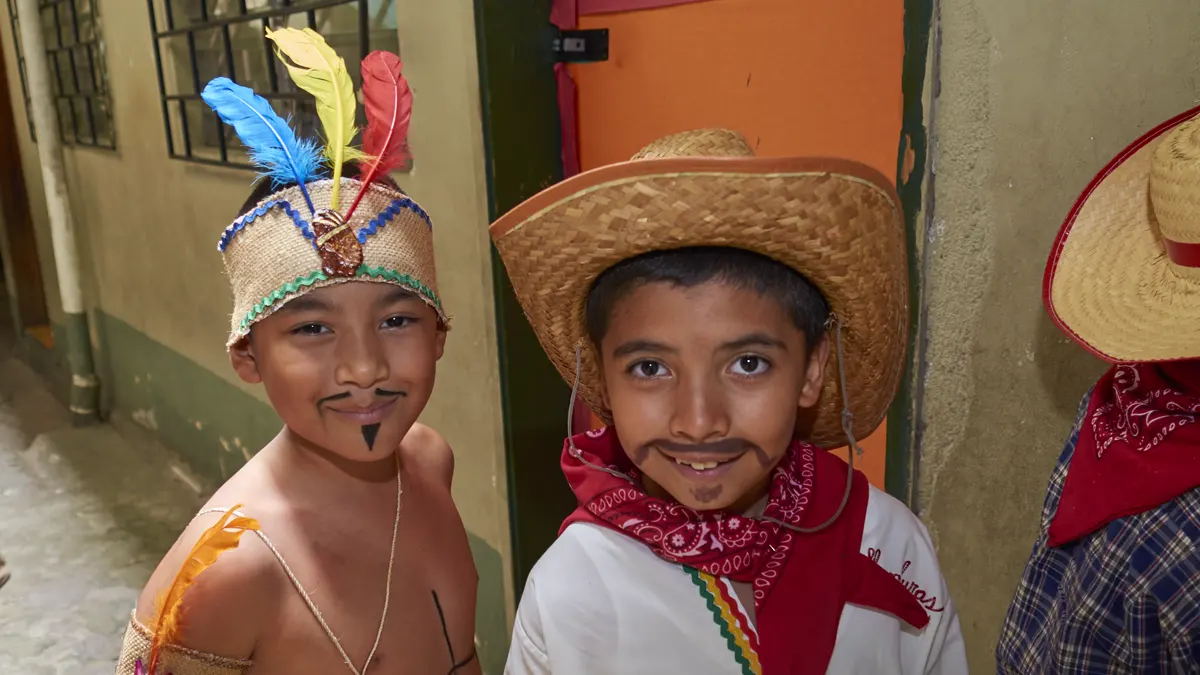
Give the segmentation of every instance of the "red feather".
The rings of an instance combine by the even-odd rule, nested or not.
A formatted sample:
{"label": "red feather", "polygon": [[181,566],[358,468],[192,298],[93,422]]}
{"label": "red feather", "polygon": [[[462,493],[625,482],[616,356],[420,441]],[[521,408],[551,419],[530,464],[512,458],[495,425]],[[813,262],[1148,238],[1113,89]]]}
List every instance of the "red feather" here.
{"label": "red feather", "polygon": [[370,168],[362,180],[362,185],[345,217],[348,221],[373,180],[404,164],[409,157],[407,140],[412,111],[412,93],[407,81],[403,76],[401,59],[393,53],[382,51],[373,51],[361,63],[363,101],[368,124],[363,134],[363,152],[374,158]]}

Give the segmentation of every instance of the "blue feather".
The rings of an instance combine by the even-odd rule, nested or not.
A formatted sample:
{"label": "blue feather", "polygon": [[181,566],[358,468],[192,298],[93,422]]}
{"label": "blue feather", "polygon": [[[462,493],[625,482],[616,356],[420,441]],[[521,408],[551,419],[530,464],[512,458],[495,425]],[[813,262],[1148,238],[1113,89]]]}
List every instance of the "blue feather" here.
{"label": "blue feather", "polygon": [[248,152],[251,163],[259,170],[261,176],[271,179],[276,186],[293,182],[298,184],[311,213],[315,213],[315,208],[306,188],[306,183],[321,177],[323,165],[320,152],[315,141],[298,139],[289,124],[273,110],[269,102],[249,88],[239,85],[224,77],[217,77],[210,81],[200,95],[225,123],[231,125]]}

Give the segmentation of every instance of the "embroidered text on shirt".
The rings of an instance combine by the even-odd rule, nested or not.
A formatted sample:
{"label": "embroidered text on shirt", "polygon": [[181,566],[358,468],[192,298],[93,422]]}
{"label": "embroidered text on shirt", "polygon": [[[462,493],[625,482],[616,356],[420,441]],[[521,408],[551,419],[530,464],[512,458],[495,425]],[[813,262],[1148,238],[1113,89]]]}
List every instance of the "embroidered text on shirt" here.
{"label": "embroidered text on shirt", "polygon": [[[903,575],[911,565],[911,561],[906,560],[903,564],[899,573],[893,573],[893,577],[903,585],[915,598],[922,607],[930,612],[944,612],[945,604],[938,606],[938,600],[936,596],[930,595],[917,582],[904,579]],[[867,556],[878,565],[881,555],[882,549],[868,548]]]}

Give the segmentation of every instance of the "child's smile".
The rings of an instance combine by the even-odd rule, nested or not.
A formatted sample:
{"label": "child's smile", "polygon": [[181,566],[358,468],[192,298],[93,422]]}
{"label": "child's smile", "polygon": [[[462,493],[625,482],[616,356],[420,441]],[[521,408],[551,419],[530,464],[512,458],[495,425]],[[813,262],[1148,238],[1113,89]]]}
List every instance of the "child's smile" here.
{"label": "child's smile", "polygon": [[729,468],[730,464],[740,458],[740,456],[732,458],[717,460],[707,461],[686,460],[679,457],[673,457],[682,472],[687,475],[699,478],[712,478],[719,475]]}
{"label": "child's smile", "polygon": [[384,458],[397,447],[431,393],[436,362],[441,355],[445,335],[433,310],[414,294],[393,285],[355,281],[315,290],[288,303],[254,327],[250,340],[230,350],[235,366],[247,381],[263,381],[273,405],[287,426],[299,437],[320,448],[352,460],[367,461]]}
{"label": "child's smile", "polygon": [[324,403],[324,409],[334,413],[350,424],[360,426],[374,424],[381,424],[395,411],[399,399],[404,396],[404,392],[394,392],[381,389],[377,389],[374,395],[360,402],[356,402],[349,394],[335,395],[322,400],[319,404]]}
{"label": "child's smile", "polygon": [[666,283],[652,283],[636,288],[614,305],[608,329],[601,346],[606,396],[622,446],[644,475],[647,492],[668,495],[687,507],[705,510],[749,508],[766,493],[772,471],[791,444],[798,408],[815,404],[823,377],[823,349],[809,359],[804,336],[778,301],[719,282],[712,282],[682,289]]}
{"label": "child's smile", "polygon": [[[752,462],[755,457],[763,467],[771,467],[775,464],[770,456],[757,446],[743,439],[732,438],[710,444],[686,446],[662,440],[654,446],[654,450],[674,464],[674,468],[687,480],[696,483],[719,481],[726,475],[736,469],[740,461],[749,458]],[[713,499],[718,498],[722,490],[719,484],[705,494]]]}

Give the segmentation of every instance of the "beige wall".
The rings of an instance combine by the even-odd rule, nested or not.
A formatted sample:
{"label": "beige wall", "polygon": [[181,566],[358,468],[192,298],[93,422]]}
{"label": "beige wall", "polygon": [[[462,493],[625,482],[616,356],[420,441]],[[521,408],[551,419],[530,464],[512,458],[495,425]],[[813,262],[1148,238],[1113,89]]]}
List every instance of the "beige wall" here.
{"label": "beige wall", "polygon": [[439,371],[437,390],[422,419],[445,434],[456,450],[455,500],[470,530],[503,556],[506,605],[512,606],[510,532],[491,262],[491,245],[487,233],[487,192],[473,2],[469,0],[398,0],[401,48],[415,98],[412,131],[414,170],[400,181],[403,187],[426,206],[434,219],[439,285],[454,324]]}
{"label": "beige wall", "polygon": [[1194,105],[1200,94],[1200,4],[1192,0],[1045,2],[1041,0],[941,0],[940,94],[932,123],[935,169],[932,228],[927,237],[925,285],[928,314],[928,375],[924,382],[924,438],[920,453],[920,510],[936,538],[943,567],[961,611],[974,673],[994,672],[993,652],[999,628],[1035,536],[1048,477],[1062,446],[1078,402],[1103,367],[1063,337],[1047,319],[1040,300],[1042,271],[1054,235],[1076,196],[1099,169],[1128,143],[1159,122]]}
{"label": "beige wall", "polygon": [[[224,348],[231,302],[215,242],[250,190],[250,173],[189,164],[168,158],[146,2],[103,0],[100,4],[118,150],[69,148],[64,153],[74,217],[79,231],[87,306],[98,307],[238,387],[262,397],[261,391],[243,386],[230,370]],[[498,552],[504,562],[505,596],[511,606],[510,544],[487,222],[486,193],[473,10],[471,0],[397,0],[402,52],[416,99],[411,139],[416,165],[411,174],[398,176],[400,184],[426,207],[434,219],[440,290],[454,322],[433,399],[422,419],[443,432],[457,451],[455,497],[469,530]],[[0,28],[13,95],[24,166],[43,256],[49,302],[55,319],[61,317],[36,148],[31,142],[20,91],[10,23],[6,14]]]}

